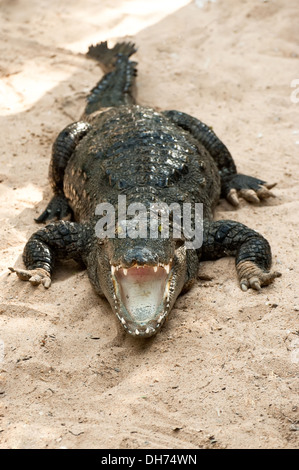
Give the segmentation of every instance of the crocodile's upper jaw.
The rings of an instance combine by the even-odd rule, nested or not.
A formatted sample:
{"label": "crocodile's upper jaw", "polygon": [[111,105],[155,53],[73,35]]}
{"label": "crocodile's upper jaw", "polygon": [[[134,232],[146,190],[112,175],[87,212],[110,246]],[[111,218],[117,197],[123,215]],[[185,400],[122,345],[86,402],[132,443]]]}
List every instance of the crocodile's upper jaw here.
{"label": "crocodile's upper jaw", "polygon": [[160,264],[153,266],[136,264],[127,269],[121,266],[117,266],[111,265],[111,278],[114,290],[112,307],[123,326],[125,330],[133,336],[146,337],[154,335],[162,325],[170,310],[174,302],[173,297],[174,272],[171,260],[169,264]]}

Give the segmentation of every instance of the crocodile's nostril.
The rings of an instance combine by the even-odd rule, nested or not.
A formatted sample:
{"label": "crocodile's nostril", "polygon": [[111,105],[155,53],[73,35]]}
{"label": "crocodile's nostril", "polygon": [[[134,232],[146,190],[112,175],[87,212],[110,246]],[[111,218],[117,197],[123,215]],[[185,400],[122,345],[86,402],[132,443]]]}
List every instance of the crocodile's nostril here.
{"label": "crocodile's nostril", "polygon": [[152,265],[157,264],[158,260],[158,258],[157,254],[153,253],[149,250],[147,248],[141,247],[135,247],[135,248],[128,250],[126,254],[124,256],[124,264],[127,266],[131,266],[135,264],[143,265],[147,264],[148,265]]}

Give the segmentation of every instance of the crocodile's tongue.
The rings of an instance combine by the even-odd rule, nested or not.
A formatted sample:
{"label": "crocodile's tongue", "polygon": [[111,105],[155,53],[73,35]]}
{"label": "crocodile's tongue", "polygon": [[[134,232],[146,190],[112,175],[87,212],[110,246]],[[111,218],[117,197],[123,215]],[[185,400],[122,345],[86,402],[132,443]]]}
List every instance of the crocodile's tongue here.
{"label": "crocodile's tongue", "polygon": [[160,266],[153,267],[149,266],[135,266],[128,269],[119,268],[115,273],[115,278],[118,285],[119,295],[123,304],[131,318],[131,320],[137,324],[143,325],[155,319],[167,290],[167,280],[169,272],[167,268]]}

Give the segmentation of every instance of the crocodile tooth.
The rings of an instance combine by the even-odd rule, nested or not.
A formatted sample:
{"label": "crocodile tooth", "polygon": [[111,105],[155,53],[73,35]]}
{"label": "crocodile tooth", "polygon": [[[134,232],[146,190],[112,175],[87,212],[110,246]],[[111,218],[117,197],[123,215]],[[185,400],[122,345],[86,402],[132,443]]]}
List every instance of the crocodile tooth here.
{"label": "crocodile tooth", "polygon": [[124,268],[123,271],[123,273],[126,277],[127,273],[127,269]]}
{"label": "crocodile tooth", "polygon": [[137,328],[135,331],[136,336],[137,335],[139,335],[139,330]]}
{"label": "crocodile tooth", "polygon": [[120,319],[122,324],[124,325],[126,322],[123,317]]}
{"label": "crocodile tooth", "polygon": [[153,270],[154,268],[154,272],[157,272],[158,267],[156,266],[154,266]]}
{"label": "crocodile tooth", "polygon": [[170,265],[168,264],[169,265],[165,265],[164,268],[167,274],[169,274],[170,270]]}
{"label": "crocodile tooth", "polygon": [[111,272],[113,276],[115,272],[115,266],[111,265]]}
{"label": "crocodile tooth", "polygon": [[147,327],[145,331],[145,332],[147,335],[150,331],[151,330]]}

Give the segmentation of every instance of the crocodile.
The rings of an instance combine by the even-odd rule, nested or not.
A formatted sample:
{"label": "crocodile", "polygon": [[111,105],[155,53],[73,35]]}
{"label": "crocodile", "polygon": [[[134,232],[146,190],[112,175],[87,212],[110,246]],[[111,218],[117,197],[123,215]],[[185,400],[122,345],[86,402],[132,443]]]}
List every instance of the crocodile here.
{"label": "crocodile", "polygon": [[[210,126],[183,112],[175,110],[160,111],[137,103],[136,94],[137,63],[130,58],[137,50],[134,43],[120,42],[109,48],[106,41],[89,48],[86,56],[100,65],[104,74],[88,96],[84,113],[78,121],[70,124],[59,133],[53,145],[49,176],[53,197],[36,222],[46,224],[31,236],[24,248],[23,259],[26,269],[8,268],[22,280],[49,288],[56,259],[72,259],[85,264],[92,285],[97,293],[107,299],[120,324],[128,334],[137,337],[151,337],[160,330],[180,294],[190,289],[198,275],[200,261],[213,260],[226,256],[234,256],[240,287],[244,292],[250,288],[260,290],[282,274],[271,270],[271,249],[267,240],[259,233],[234,220],[213,220],[214,209],[221,197],[237,208],[241,198],[254,203],[276,196],[270,191],[275,184],[253,177],[238,173],[232,155]],[[178,230],[178,223],[182,218],[183,211],[177,218],[172,209],[169,213],[168,233],[161,230],[162,211],[156,219],[156,236],[150,236],[151,215],[155,204],[161,207],[190,208],[191,228],[200,227],[202,236],[198,246],[192,245],[192,231]],[[129,227],[136,224],[136,216],[141,214],[138,220],[144,232],[133,230],[128,234]],[[118,216],[117,223],[108,208],[112,208]],[[129,213],[131,204],[141,210]],[[194,211],[199,204],[202,212]]]}

